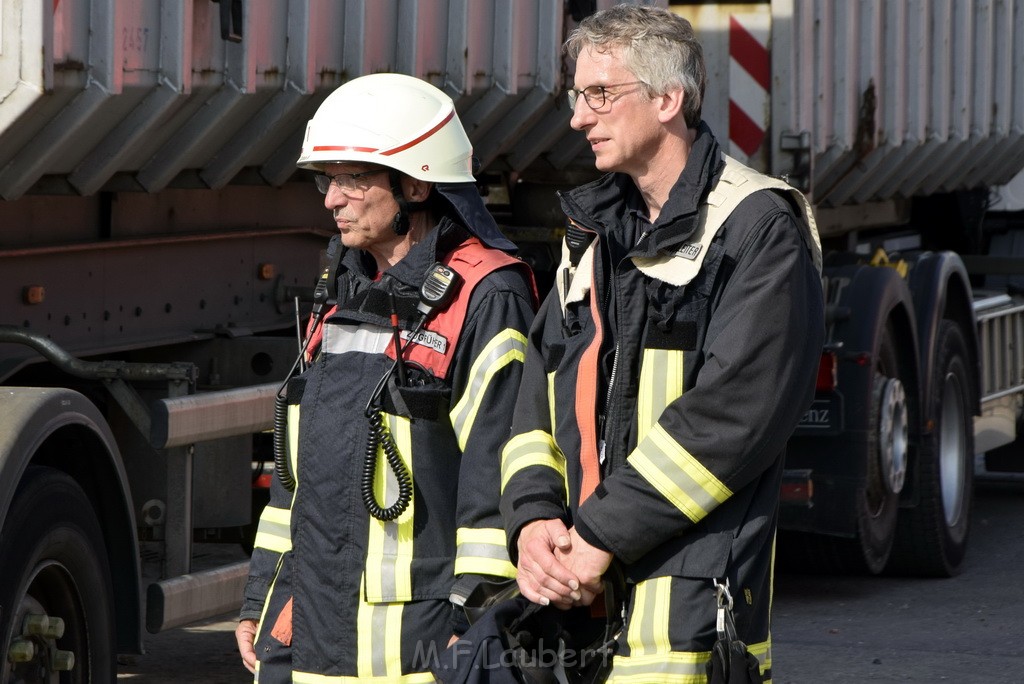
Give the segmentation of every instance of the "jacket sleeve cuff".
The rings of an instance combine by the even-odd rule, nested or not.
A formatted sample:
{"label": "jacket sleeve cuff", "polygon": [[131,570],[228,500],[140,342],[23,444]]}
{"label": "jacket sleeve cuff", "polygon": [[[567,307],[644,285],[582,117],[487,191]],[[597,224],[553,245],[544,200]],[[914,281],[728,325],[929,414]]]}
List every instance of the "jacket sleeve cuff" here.
{"label": "jacket sleeve cuff", "polygon": [[652,531],[641,526],[629,526],[629,522],[622,519],[621,512],[614,507],[602,506],[603,502],[596,500],[592,501],[588,500],[577,512],[574,522],[578,534],[590,544],[612,554],[622,562],[631,563],[642,557],[647,551],[658,543],[658,539],[653,539]]}
{"label": "jacket sleeve cuff", "polygon": [[265,578],[258,576],[250,575],[244,590],[241,610],[239,615],[239,619],[250,619],[259,620],[269,588],[269,583]]}
{"label": "jacket sleeve cuff", "polygon": [[263,610],[254,610],[243,607],[238,616],[239,621],[250,620],[259,621]]}
{"label": "jacket sleeve cuff", "polygon": [[501,498],[500,509],[506,533],[509,557],[514,566],[518,564],[518,537],[523,527],[536,520],[559,519],[568,524],[568,517],[564,504],[553,500],[549,496],[526,497],[519,497],[515,498],[507,492]]}
{"label": "jacket sleeve cuff", "polygon": [[465,604],[466,600],[480,583],[486,579],[483,575],[467,574],[457,576],[456,580],[451,590],[449,597],[450,602],[457,606],[461,606]]}
{"label": "jacket sleeve cuff", "polygon": [[522,515],[518,515],[507,525],[506,530],[509,558],[514,565],[518,565],[518,538],[523,528],[530,523],[539,520],[560,519],[568,525],[568,520],[563,507],[555,506],[548,507],[537,507],[522,511]]}
{"label": "jacket sleeve cuff", "polygon": [[497,593],[516,583],[514,579],[473,574],[464,574],[457,577],[449,597],[453,609],[452,620],[453,633],[460,638],[487,608],[489,600]]}
{"label": "jacket sleeve cuff", "polygon": [[614,553],[614,551],[593,531],[582,516],[577,516],[574,523],[577,534],[585,541],[589,544],[605,552]]}

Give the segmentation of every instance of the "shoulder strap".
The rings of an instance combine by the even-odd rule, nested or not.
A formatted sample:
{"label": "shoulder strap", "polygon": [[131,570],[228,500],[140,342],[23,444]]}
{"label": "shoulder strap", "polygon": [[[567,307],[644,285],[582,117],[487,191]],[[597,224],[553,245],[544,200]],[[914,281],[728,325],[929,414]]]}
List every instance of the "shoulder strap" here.
{"label": "shoulder strap", "polygon": [[[513,266],[522,268],[529,276],[535,308],[538,295],[532,273],[522,261],[499,250],[486,247],[477,237],[470,237],[446,256],[444,262],[463,278],[458,294],[448,307],[433,316],[416,338],[407,341],[403,358],[421,364],[439,378],[446,378],[468,311],[468,305],[475,287],[489,274],[501,268]],[[394,347],[389,345],[386,350],[388,357],[394,358]]]}
{"label": "shoulder strap", "polygon": [[821,246],[811,205],[803,194],[785,182],[760,173],[723,154],[726,165],[717,183],[700,209],[700,225],[690,240],[673,253],[660,255],[650,258],[633,258],[635,265],[646,275],[670,284],[679,286],[688,284],[698,273],[712,241],[724,223],[740,203],[750,195],[761,190],[773,190],[785,193],[793,199],[799,213],[799,223],[816,268],[820,273],[822,265]]}

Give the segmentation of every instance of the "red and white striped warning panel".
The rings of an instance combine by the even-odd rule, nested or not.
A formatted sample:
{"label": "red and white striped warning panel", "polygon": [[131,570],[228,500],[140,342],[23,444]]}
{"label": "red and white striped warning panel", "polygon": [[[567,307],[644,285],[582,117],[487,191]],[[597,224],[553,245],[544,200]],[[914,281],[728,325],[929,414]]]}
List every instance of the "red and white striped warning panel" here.
{"label": "red and white striped warning panel", "polygon": [[748,158],[753,157],[763,142],[768,125],[771,64],[768,46],[770,15],[760,14],[729,15],[729,135],[731,151],[735,156],[740,151]]}

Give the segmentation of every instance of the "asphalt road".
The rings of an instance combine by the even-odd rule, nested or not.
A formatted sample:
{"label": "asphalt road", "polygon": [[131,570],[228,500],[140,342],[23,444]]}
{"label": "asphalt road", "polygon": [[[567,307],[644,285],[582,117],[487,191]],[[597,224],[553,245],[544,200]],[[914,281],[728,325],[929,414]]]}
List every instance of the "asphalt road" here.
{"label": "asphalt road", "polygon": [[918,579],[875,577],[824,577],[784,575],[777,578],[773,632],[775,684],[873,682],[1024,683],[1024,483],[978,483],[968,553],[962,575],[947,579]]}
{"label": "asphalt road", "polygon": [[[969,552],[963,573],[956,578],[931,580],[881,577],[829,577],[781,574],[777,577],[773,629],[775,684],[844,684],[850,682],[949,682],[957,684],[1024,683],[1024,483],[981,483],[977,485]],[[251,681],[236,652],[233,638],[234,620],[229,617],[148,637],[146,656],[123,657],[117,681],[156,684],[191,682],[226,684]]]}

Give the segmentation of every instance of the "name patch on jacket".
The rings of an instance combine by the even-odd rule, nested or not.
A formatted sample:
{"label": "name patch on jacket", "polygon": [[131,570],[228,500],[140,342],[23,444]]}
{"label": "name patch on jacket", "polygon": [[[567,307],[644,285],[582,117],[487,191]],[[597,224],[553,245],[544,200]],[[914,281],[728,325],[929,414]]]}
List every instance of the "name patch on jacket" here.
{"label": "name patch on jacket", "polygon": [[445,354],[448,346],[448,341],[446,337],[434,331],[428,330],[421,330],[414,338],[410,339],[411,335],[411,331],[406,331],[402,330],[400,335],[404,341],[427,347],[441,354]]}
{"label": "name patch on jacket", "polygon": [[687,259],[693,261],[699,256],[702,250],[702,245],[699,243],[686,243],[679,248],[674,254],[675,256]]}

